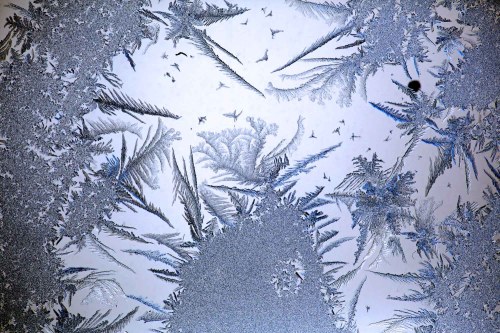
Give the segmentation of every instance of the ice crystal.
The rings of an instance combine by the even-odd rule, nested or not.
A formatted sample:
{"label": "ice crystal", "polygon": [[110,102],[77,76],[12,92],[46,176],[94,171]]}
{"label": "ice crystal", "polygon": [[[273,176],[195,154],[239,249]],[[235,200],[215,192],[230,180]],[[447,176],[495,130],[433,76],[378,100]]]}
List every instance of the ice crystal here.
{"label": "ice crystal", "polygon": [[[269,148],[269,137],[278,135],[278,126],[250,116],[242,128],[237,113],[222,113],[234,120],[234,127],[217,133],[205,131],[197,134],[202,140],[184,160],[181,149],[171,150],[180,133],[161,122],[147,129],[140,124],[155,117],[172,123],[181,116],[176,110],[148,103],[144,97],[124,94],[121,79],[113,70],[112,57],[119,56],[134,71],[141,69],[135,54],[146,38],[149,42],[144,51],[158,41],[161,26],[166,26],[166,38],[176,46],[186,38],[227,76],[261,96],[261,92],[236,72],[230,64],[243,65],[238,57],[220,44],[204,29],[245,13],[249,9],[227,2],[222,6],[187,0],[172,1],[164,11],[152,9],[149,1],[37,0],[24,6],[8,5],[15,12],[5,20],[6,33],[0,43],[0,231],[0,331],[60,333],[119,333],[139,313],[139,307],[112,314],[109,303],[123,295],[147,310],[135,318],[145,322],[162,321],[171,332],[356,332],[357,309],[367,278],[359,280],[350,302],[344,305],[341,288],[357,278],[370,254],[378,251],[375,261],[388,254],[404,256],[402,238],[414,243],[417,255],[424,261],[418,270],[402,274],[375,272],[396,282],[412,283],[405,294],[388,297],[394,302],[420,302],[412,311],[400,307],[385,323],[387,332],[407,329],[416,333],[487,332],[499,331],[498,300],[498,229],[499,212],[498,127],[498,2],[494,0],[453,1],[375,1],[349,0],[341,3],[288,0],[289,4],[306,16],[326,21],[331,29],[275,71],[286,70],[300,61],[310,68],[283,78],[301,80],[300,85],[287,89],[270,87],[269,92],[287,100],[307,96],[320,102],[333,98],[339,88],[338,103],[348,106],[357,89],[366,98],[366,80],[388,66],[398,65],[409,79],[411,62],[419,77],[430,53],[444,61],[431,72],[438,79],[435,93],[394,81],[408,101],[370,104],[396,122],[407,145],[393,167],[385,169],[377,155],[353,158],[355,169],[325,198],[325,186],[314,184],[305,194],[297,184],[300,175],[316,172],[316,163],[341,146],[334,142],[296,161],[293,156],[304,135],[305,123],[300,116],[293,137]],[[483,203],[458,202],[456,210],[441,222],[436,220],[438,204],[431,200],[415,203],[414,172],[407,170],[410,155],[421,142],[437,147],[437,155],[431,163],[426,194],[449,168],[463,165],[467,187],[480,173],[481,161],[493,186],[486,188]],[[175,289],[158,304],[145,295],[126,293],[112,270],[65,265],[66,254],[87,250],[112,263],[112,268],[131,275],[137,268],[121,257],[139,256],[158,265],[148,271]],[[341,272],[348,263],[336,259],[336,249],[352,239],[333,227],[341,220],[321,211],[337,200],[347,205],[358,234],[353,267]],[[141,235],[132,228],[113,221],[115,212],[141,210],[173,229],[182,214],[190,231],[183,235],[179,230]],[[185,211],[168,216],[145,196],[148,190],[159,189],[161,174],[172,168],[172,196]],[[70,309],[75,299],[104,305],[86,318]],[[101,233],[123,240],[128,246],[118,255]],[[329,44],[339,53],[315,58],[313,53]],[[198,167],[215,174],[215,178],[199,180]],[[446,9],[459,15],[449,21],[438,16]],[[121,150],[115,153],[116,139],[121,135]],[[459,109],[464,115],[450,115]]]}
{"label": "ice crystal", "polygon": [[[37,1],[26,6],[9,5],[16,12],[7,19],[8,34],[0,43],[0,57],[2,61],[0,95],[2,134],[9,138],[5,148],[1,152],[1,193],[10,193],[0,199],[2,232],[1,241],[0,269],[3,280],[0,289],[2,312],[0,319],[0,330],[12,332],[39,331],[48,325],[51,308],[57,308],[57,301],[74,292],[74,285],[60,275],[63,264],[55,249],[75,245],[79,248],[86,245],[113,261],[108,249],[95,235],[96,227],[129,239],[141,242],[141,238],[115,224],[111,219],[111,214],[119,209],[120,197],[111,179],[103,174],[114,175],[112,157],[102,173],[93,171],[92,166],[96,157],[112,153],[111,145],[101,140],[100,136],[110,132],[131,129],[114,123],[87,126],[82,117],[98,107],[95,101],[102,87],[97,81],[101,75],[118,85],[119,79],[110,72],[112,57],[126,49],[129,58],[148,36],[146,26],[151,20],[140,15],[141,7],[149,5],[148,1],[89,1]],[[106,314],[97,313],[90,319],[68,314],[61,304],[56,331],[116,332],[127,322],[134,313],[118,317],[114,322],[104,322]],[[95,280],[96,287],[103,283]]]}
{"label": "ice crystal", "polygon": [[300,253],[297,253],[297,258],[280,261],[277,265],[275,270],[275,274],[272,275],[271,282],[273,285],[278,296],[280,297],[284,296],[284,297],[288,296],[292,294],[297,294],[303,281],[305,277],[304,272],[303,265],[300,260]]}
{"label": "ice crystal", "polygon": [[[400,82],[392,81],[410,98],[410,102],[398,103],[387,102],[392,106],[388,106],[377,103],[369,103],[374,107],[388,116],[397,122],[397,127],[403,131],[403,135],[411,136],[410,140],[406,143],[407,149],[400,159],[401,164],[420,141],[426,129],[430,126],[436,126],[434,119],[439,119],[442,113],[443,109],[437,106],[435,101],[429,96],[422,92],[415,92],[411,89],[404,86]],[[398,109],[391,107],[396,106]]]}
{"label": "ice crystal", "polygon": [[333,322],[328,314],[329,310],[321,295],[321,285],[322,271],[318,256],[313,250],[311,237],[304,231],[304,223],[301,212],[294,208],[283,206],[276,195],[268,193],[251,218],[242,219],[234,228],[229,228],[222,234],[200,244],[200,254],[198,258],[180,269],[182,291],[179,298],[179,304],[174,305],[172,317],[169,321],[169,331],[174,332],[186,331],[255,332],[269,331],[278,332],[335,332]]}
{"label": "ice crystal", "polygon": [[[184,162],[181,169],[173,156],[174,187],[185,209],[185,219],[189,226],[193,242],[185,246],[196,250],[196,254],[185,256],[186,249],[163,240],[166,235],[148,235],[178,254],[165,259],[167,255],[136,250],[127,250],[127,252],[145,256],[151,260],[164,262],[168,269],[150,269],[158,278],[179,285],[166,302],[166,309],[171,316],[166,323],[170,331],[217,331],[230,332],[236,329],[251,333],[268,329],[279,332],[312,330],[320,332],[347,331],[348,327],[340,323],[338,314],[340,301],[337,289],[347,280],[334,274],[344,264],[339,261],[323,263],[323,257],[351,238],[336,239],[337,232],[329,227],[338,219],[328,219],[318,208],[332,202],[320,197],[324,188],[319,186],[313,191],[299,197],[292,189],[296,181],[292,178],[313,168],[313,163],[325,157],[339,145],[332,146],[290,165],[287,155],[295,150],[303,131],[302,119],[298,119],[298,131],[288,143],[282,142],[265,155],[265,137],[277,131],[277,126],[249,118],[251,129],[227,129],[218,133],[204,132],[199,134],[205,141],[193,150],[202,157],[201,161],[215,171],[226,170],[223,176],[235,182],[237,186],[223,186],[204,184],[199,187],[192,152],[189,158],[189,169]],[[203,207],[213,218],[207,222],[202,214]],[[349,331],[355,327],[353,315],[349,319]],[[212,309],[225,309],[215,313]],[[330,268],[323,273],[323,266]],[[256,320],[265,314],[265,319]]]}
{"label": "ice crystal", "polygon": [[[327,2],[317,4],[307,1],[290,1],[306,15],[316,18],[321,17],[339,21],[331,31],[307,47],[300,53],[275,71],[280,71],[301,60],[318,64],[310,69],[297,74],[286,75],[282,77],[304,81],[299,86],[288,88],[276,88],[271,84],[267,91],[281,99],[289,100],[307,95],[313,100],[317,100],[321,103],[326,99],[331,99],[334,88],[339,91],[337,100],[340,105],[348,106],[359,83],[363,95],[366,96],[366,80],[386,65],[400,65],[410,77],[406,63],[411,60],[417,63],[427,61],[427,46],[424,41],[427,37],[427,32],[433,24],[441,21],[436,13],[433,0],[425,1],[415,4],[409,1],[364,1],[350,0],[344,5]],[[353,54],[338,57],[304,58],[333,40],[341,41],[335,49],[349,49],[354,50]]]}
{"label": "ice crystal", "polygon": [[464,49],[462,58],[457,69],[446,60],[437,73],[439,78],[438,87],[441,93],[440,99],[447,107],[456,106],[464,108],[473,105],[481,109],[486,108],[489,104],[499,99],[500,91],[496,78],[500,75],[500,63],[495,55],[499,53],[500,37],[498,18],[500,7],[497,1],[478,0],[474,1],[459,2],[461,9],[459,19],[463,26],[473,27],[477,30],[476,34],[480,44]]}
{"label": "ice crystal", "polygon": [[373,245],[380,245],[378,257],[388,251],[394,255],[401,254],[404,261],[405,258],[400,241],[397,237],[401,232],[401,228],[413,220],[409,208],[414,205],[414,201],[411,197],[415,191],[414,187],[413,172],[398,173],[398,168],[383,170],[381,164],[381,160],[374,154],[371,161],[361,156],[353,159],[356,170],[348,174],[344,180],[336,188],[340,190],[326,195],[332,198],[341,201],[348,206],[352,216],[352,228],[359,227],[359,235],[357,239],[358,248],[354,255],[356,263],[365,249],[369,239],[373,239]]}
{"label": "ice crystal", "polygon": [[85,318],[79,314],[75,315],[69,312],[63,304],[60,304],[61,308],[60,310],[56,311],[56,318],[57,322],[53,328],[48,329],[48,332],[53,333],[78,333],[82,332],[97,333],[119,333],[133,317],[139,308],[137,307],[122,317],[121,315],[110,321],[106,318],[109,313],[101,313],[97,311],[89,318]]}
{"label": "ice crystal", "polygon": [[286,144],[282,142],[267,154],[263,154],[263,150],[266,142],[266,137],[277,134],[277,124],[268,124],[260,119],[255,119],[251,117],[247,119],[251,127],[250,129],[226,129],[222,133],[204,132],[197,134],[206,141],[194,148],[194,152],[202,153],[204,155],[198,162],[207,162],[208,167],[217,172],[220,181],[235,181],[241,184],[262,185],[266,183],[271,179],[276,176],[278,171],[284,167],[274,163],[279,159],[285,159],[287,154],[295,151],[303,135],[304,129],[302,124],[303,119],[299,117],[297,131],[293,138]]}
{"label": "ice crystal", "polygon": [[417,253],[421,258],[423,253],[427,259],[430,259],[437,255],[437,246],[440,242],[438,234],[434,228],[434,212],[439,206],[434,200],[428,199],[416,207],[415,218],[413,225],[415,231],[403,232],[401,233],[414,242],[417,249]]}
{"label": "ice crystal", "polygon": [[[206,56],[212,59],[220,70],[243,86],[263,96],[261,92],[233,70],[215,51],[218,51],[241,64],[241,61],[234,55],[211,38],[206,32],[206,30],[201,30],[199,27],[207,26],[222,21],[230,19],[247,11],[248,9],[239,7],[226,1],[227,8],[219,7],[215,5],[206,3],[204,7],[202,2],[198,0],[177,0],[169,4],[169,12],[158,11],[154,13],[148,12],[149,16],[161,22],[168,27],[166,39],[171,39],[175,46],[182,39],[188,39]],[[170,25],[164,22],[159,16],[168,19]]]}
{"label": "ice crystal", "polygon": [[480,153],[490,152],[490,159],[495,160],[500,148],[500,114],[496,108],[492,108],[484,110],[484,112],[479,116],[483,118],[479,120],[473,131],[473,135],[475,140],[475,149]]}
{"label": "ice crystal", "polygon": [[397,274],[377,273],[398,282],[417,283],[419,290],[413,290],[412,294],[389,297],[395,300],[414,302],[426,301],[432,306],[433,311],[421,309],[418,316],[414,316],[410,311],[403,311],[397,314],[393,318],[383,321],[387,326],[387,332],[400,327],[413,328],[435,333],[448,333],[463,330],[470,332],[496,332],[500,327],[500,319],[497,308],[499,303],[496,297],[499,293],[497,280],[500,267],[498,261],[498,241],[493,240],[497,232],[495,223],[500,217],[499,210],[498,193],[486,192],[487,206],[478,209],[476,205],[469,203],[458,203],[456,212],[446,218],[441,227],[442,235],[440,241],[446,245],[448,259],[444,260],[442,254],[439,263],[424,262],[418,273]]}
{"label": "ice crystal", "polygon": [[441,136],[422,140],[424,142],[436,146],[439,150],[439,154],[430,167],[429,178],[425,193],[428,194],[438,177],[444,173],[446,169],[452,168],[453,163],[464,163],[465,175],[467,189],[470,185],[470,170],[471,166],[476,178],[477,178],[477,169],[474,155],[472,150],[473,128],[474,117],[468,112],[466,116],[458,117],[453,116],[448,119],[447,124],[448,125],[446,129],[432,128]]}

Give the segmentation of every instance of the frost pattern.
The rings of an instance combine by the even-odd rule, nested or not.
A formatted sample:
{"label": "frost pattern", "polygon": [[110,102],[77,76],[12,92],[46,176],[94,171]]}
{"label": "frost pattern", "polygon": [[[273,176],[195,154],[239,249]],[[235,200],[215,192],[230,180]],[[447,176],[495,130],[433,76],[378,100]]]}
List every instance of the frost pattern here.
{"label": "frost pattern", "polygon": [[[329,317],[327,304],[322,301],[320,280],[322,275],[321,267],[317,261],[317,254],[313,251],[311,239],[303,231],[303,222],[299,211],[280,205],[276,195],[269,194],[253,216],[239,222],[236,227],[230,228],[212,239],[201,244],[199,258],[182,268],[179,274],[183,279],[179,304],[175,305],[169,325],[170,332],[189,331],[216,331],[222,326],[226,331],[261,332],[266,329],[275,332],[305,331],[330,332],[334,331],[333,321]],[[289,266],[296,270],[289,258],[295,258],[297,251],[301,254],[305,278],[301,279],[292,272],[283,272],[283,264],[290,260]],[[271,284],[272,276],[276,274],[276,267],[280,268],[279,276],[275,277],[277,291]],[[282,293],[286,293],[286,297],[279,297]]]}
{"label": "frost pattern", "polygon": [[[225,2],[227,8],[223,8],[212,4],[204,4],[198,0],[193,1],[187,0],[177,0],[169,5],[170,12],[157,11],[156,13],[147,12],[148,16],[168,26],[166,38],[172,40],[176,46],[180,39],[188,39],[205,55],[210,58],[216,63],[217,67],[229,77],[251,90],[262,96],[264,96],[259,90],[249,83],[220,58],[216,51],[219,51],[241,64],[241,62],[236,56],[219,44],[208,35],[205,30],[201,30],[197,27],[204,26],[205,27],[218,22],[230,19],[247,11],[248,9],[239,7],[226,1]],[[165,23],[159,16],[168,19],[170,24]]]}
{"label": "frost pattern", "polygon": [[[428,31],[432,25],[439,23],[440,19],[435,10],[435,1],[424,1],[414,4],[409,1],[365,1],[351,0],[342,5],[329,2],[318,4],[307,1],[289,1],[306,15],[315,18],[321,17],[335,23],[330,32],[318,39],[289,61],[274,71],[281,71],[300,61],[313,63],[314,67],[300,73],[284,75],[284,79],[301,80],[301,84],[291,88],[276,88],[271,84],[267,92],[275,95],[280,99],[288,100],[301,97],[305,95],[321,103],[332,98],[333,88],[339,88],[337,100],[340,105],[349,106],[358,84],[366,97],[366,79],[387,65],[401,65],[409,77],[407,62],[421,63],[427,60],[428,47],[425,42]],[[329,43],[335,43],[335,50],[354,50],[351,55],[304,58]],[[394,34],[397,30],[402,33]]]}
{"label": "frost pattern", "polygon": [[[110,157],[100,170],[93,165],[96,158],[113,154],[111,141],[104,141],[102,137],[110,133],[133,133],[140,136],[140,128],[114,120],[98,123],[85,121],[85,116],[96,109],[102,101],[96,96],[107,96],[101,78],[119,88],[121,80],[112,73],[112,57],[125,50],[129,57],[140,47],[144,38],[152,38],[146,26],[152,21],[139,15],[141,7],[149,5],[147,1],[127,2],[34,1],[24,8],[14,4],[9,6],[17,11],[7,19],[7,36],[0,42],[1,74],[1,130],[6,139],[0,164],[2,194],[0,204],[2,225],[0,267],[2,278],[0,302],[2,309],[0,317],[0,330],[12,332],[37,332],[43,329],[55,332],[118,332],[130,322],[137,309],[116,316],[109,321],[109,310],[97,311],[90,319],[70,312],[71,298],[79,292],[88,292],[87,301],[98,295],[105,302],[123,291],[112,277],[107,277],[101,272],[84,273],[93,268],[76,267],[65,268],[63,262],[64,254],[81,251],[85,246],[120,267],[132,270],[128,265],[116,259],[111,248],[98,239],[97,230],[136,242],[146,241],[112,220],[113,213],[134,205],[160,215],[143,197],[142,184],[152,184],[150,171],[157,171],[158,159],[163,161],[166,157],[159,153],[158,140],[165,142],[175,138],[162,136],[164,130],[161,123],[153,142],[133,156],[125,167],[126,147],[122,148],[122,159]],[[105,114],[119,108],[142,114],[151,114],[162,109],[143,103],[131,104],[132,99],[122,99],[119,107],[115,104],[101,109]],[[172,115],[156,112],[158,116],[167,117]],[[106,100],[111,103],[113,94]]]}
{"label": "frost pattern", "polygon": [[[498,75],[499,62],[494,55],[498,53],[498,17],[499,9],[496,1],[482,0],[464,2],[460,1],[453,1],[454,7],[449,2],[429,0],[416,3],[409,1],[364,1],[352,0],[339,4],[331,2],[318,3],[301,0],[289,0],[288,2],[306,16],[316,19],[323,19],[333,26],[327,34],[319,38],[275,71],[282,71],[300,61],[315,64],[310,68],[294,74],[283,74],[282,78],[289,81],[300,81],[301,83],[289,88],[277,88],[270,82],[267,92],[282,100],[299,99],[304,96],[309,96],[311,100],[321,103],[332,98],[336,92],[338,105],[349,106],[354,93],[358,90],[365,99],[367,95],[366,84],[368,78],[387,66],[400,66],[408,78],[412,78],[409,69],[408,63],[412,63],[418,74],[423,64],[430,61],[428,54],[432,53],[444,55],[446,60],[436,67],[434,75],[439,79],[440,101],[449,107],[453,106],[466,107],[472,104],[482,108],[497,100],[499,95],[499,88],[494,78]],[[334,54],[327,56],[306,58],[329,43],[335,44],[335,50],[352,50],[350,55]],[[440,6],[458,9],[460,17],[449,27],[450,20],[439,15]],[[479,30],[468,37],[465,28]],[[453,61],[456,56],[460,57],[458,65]],[[474,37],[480,40],[478,45]]]}
{"label": "frost pattern", "polygon": [[401,256],[404,261],[405,257],[400,241],[397,237],[401,232],[403,226],[413,221],[409,208],[415,204],[411,197],[415,191],[413,178],[414,174],[410,172],[398,173],[396,168],[382,170],[381,161],[375,153],[370,161],[361,156],[354,159],[355,171],[348,174],[337,189],[344,189],[342,191],[326,194],[332,198],[344,202],[349,208],[353,219],[352,228],[359,227],[359,236],[357,240],[358,248],[355,254],[355,264],[359,259],[366,247],[368,240],[372,240],[369,253],[377,250],[379,246],[378,253],[375,257],[375,262],[386,252]]}
{"label": "frost pattern", "polygon": [[[162,57],[191,57],[178,49],[186,38],[223,73],[261,98],[262,92],[237,73],[248,65],[240,61],[246,56],[219,45],[218,24],[236,32],[235,24],[252,30],[240,39],[251,38],[257,13],[270,22],[281,14],[282,5],[248,8],[225,1],[214,4],[185,0],[154,4],[147,1],[70,1],[34,0],[24,7],[11,3],[0,46],[0,267],[0,330],[5,332],[106,333],[130,331],[139,324],[154,332],[359,332],[358,319],[370,314],[371,290],[379,277],[405,291],[387,297],[395,312],[376,323],[382,332],[438,333],[499,331],[498,243],[499,197],[498,68],[499,5],[495,0],[453,1],[370,1],[318,2],[290,0],[285,3],[306,17],[327,22],[329,29],[291,59],[274,59],[271,50],[260,61],[282,63],[275,73],[305,65],[298,73],[282,75],[286,82],[302,82],[290,88],[269,87],[267,92],[301,107],[294,133],[282,139],[278,125],[267,120],[291,121],[274,109],[275,116],[253,110],[244,122],[241,109],[219,113],[231,119],[231,129],[203,130],[208,116],[198,115],[199,132],[178,133],[176,124],[188,124],[191,110],[174,110],[168,98],[161,106],[122,88],[127,86],[112,68],[120,57],[132,73],[141,71],[140,48],[146,58],[163,35],[177,50]],[[349,106],[357,90],[367,100],[367,110],[388,116],[389,132],[401,135],[394,165],[383,164],[379,146],[365,150],[369,157],[350,152],[356,139],[370,143],[370,129],[341,143],[347,128],[344,118],[328,139],[310,126],[313,116],[303,95],[325,104],[336,95],[339,104]],[[378,102],[366,87],[369,78],[389,67],[396,66],[409,79],[431,75],[435,83],[421,90],[392,79],[401,94],[392,100]],[[136,289],[121,282],[124,276],[147,276],[165,286],[150,294],[140,282]],[[158,231],[144,233],[118,221],[117,216],[138,217],[144,225],[161,225]],[[330,179],[330,172],[340,170],[345,156],[354,162],[344,179]],[[271,26],[267,39],[295,38],[282,27]],[[68,265],[74,255],[91,254],[95,264]],[[414,164],[427,150],[433,153],[428,171]],[[173,208],[149,196],[170,191]],[[442,182],[457,170],[466,175],[449,182],[445,191]],[[313,57],[326,47],[333,47],[332,56]],[[453,212],[438,200],[458,200]],[[178,141],[192,137],[195,141],[190,151]],[[77,300],[93,309],[83,316]],[[447,11],[458,14],[450,19],[438,15]],[[436,196],[447,190],[451,198]],[[222,103],[209,106],[219,112]],[[320,119],[332,125],[338,120]],[[352,244],[354,253],[344,253]],[[228,87],[221,81],[218,90]],[[235,22],[246,14],[245,22]]]}
{"label": "frost pattern", "polygon": [[[273,285],[276,292],[279,297],[286,296],[294,294],[298,294],[301,285],[305,277],[304,272],[304,267],[300,259],[286,259],[288,260],[281,261],[276,265],[275,272],[272,276],[271,280],[271,284]],[[298,253],[298,257],[301,255]]]}
{"label": "frost pattern", "polygon": [[496,332],[500,327],[500,320],[498,310],[498,301],[497,297],[499,290],[497,279],[500,268],[498,261],[498,240],[495,224],[500,217],[498,192],[494,193],[489,189],[485,194],[487,205],[480,207],[473,203],[468,202],[464,203],[458,202],[456,211],[445,219],[439,226],[440,242],[446,246],[446,253],[440,254],[440,260],[436,263],[429,261],[422,263],[422,267],[418,272],[399,275],[386,273],[376,273],[398,282],[418,284],[419,289],[401,296],[392,296],[391,299],[408,302],[426,301],[431,306],[432,311],[422,309],[416,317],[410,311],[401,311],[392,318],[384,321],[387,326],[387,333],[402,327],[413,328],[430,332],[442,333],[453,332],[459,327],[471,332],[479,332],[483,331]]}
{"label": "frost pattern", "polygon": [[[229,331],[258,332],[269,328],[277,332],[301,331],[305,330],[350,332],[353,326],[352,314],[347,325],[338,314],[339,301],[337,288],[344,283],[336,279],[335,269],[322,269],[331,265],[342,266],[341,262],[323,262],[322,257],[349,239],[334,239],[338,232],[328,227],[337,219],[325,220],[327,216],[316,209],[331,202],[320,197],[323,187],[301,197],[295,197],[293,177],[314,168],[311,164],[321,159],[338,146],[333,146],[299,161],[292,167],[285,152],[291,153],[296,149],[302,133],[302,119],[299,119],[297,133],[287,144],[281,143],[266,154],[262,153],[266,136],[276,133],[276,125],[249,118],[250,129],[235,128],[216,133],[199,133],[206,142],[199,145],[194,151],[202,156],[201,160],[215,171],[226,170],[218,175],[217,180],[222,176],[240,185],[232,187],[205,184],[199,189],[192,153],[189,159],[190,168],[181,173],[175,161],[173,166],[179,195],[185,208],[185,220],[190,226],[194,244],[184,246],[196,246],[198,254],[188,257],[167,259],[166,254],[132,251],[154,261],[160,261],[169,266],[167,270],[152,269],[160,279],[180,284],[178,288],[172,293],[167,308],[171,316],[166,323],[169,332],[188,331],[213,331],[222,326]],[[275,162],[261,177],[255,170],[266,170],[255,166],[264,164],[272,156]],[[206,210],[214,217],[206,223],[201,213],[200,193]],[[180,254],[180,248],[162,243]],[[225,311],[214,313],[215,308],[224,308]],[[170,237],[155,235],[155,239]],[[307,312],[302,311],[304,306],[308,308]],[[251,190],[244,186],[253,185]]]}

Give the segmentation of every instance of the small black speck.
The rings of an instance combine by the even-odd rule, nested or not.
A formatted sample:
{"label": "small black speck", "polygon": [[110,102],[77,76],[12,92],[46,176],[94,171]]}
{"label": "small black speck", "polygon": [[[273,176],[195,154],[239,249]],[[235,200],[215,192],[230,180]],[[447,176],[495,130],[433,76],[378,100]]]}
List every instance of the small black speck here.
{"label": "small black speck", "polygon": [[408,83],[408,88],[412,89],[414,92],[418,92],[421,88],[421,83],[417,80],[413,80]]}

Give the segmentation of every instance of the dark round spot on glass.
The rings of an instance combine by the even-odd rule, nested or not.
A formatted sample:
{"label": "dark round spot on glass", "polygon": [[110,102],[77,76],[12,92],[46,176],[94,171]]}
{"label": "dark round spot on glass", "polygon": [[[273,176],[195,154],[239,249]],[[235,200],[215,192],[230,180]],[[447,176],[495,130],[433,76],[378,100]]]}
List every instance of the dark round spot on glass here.
{"label": "dark round spot on glass", "polygon": [[421,85],[419,81],[417,80],[413,80],[408,83],[408,88],[409,88],[415,92],[417,92],[421,89]]}

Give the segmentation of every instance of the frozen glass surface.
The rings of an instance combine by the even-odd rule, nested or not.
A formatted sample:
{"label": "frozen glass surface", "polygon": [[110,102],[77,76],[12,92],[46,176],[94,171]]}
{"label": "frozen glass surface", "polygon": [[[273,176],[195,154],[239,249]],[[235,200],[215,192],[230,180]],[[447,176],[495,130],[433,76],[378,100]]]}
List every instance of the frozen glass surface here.
{"label": "frozen glass surface", "polygon": [[499,266],[500,174],[499,132],[500,60],[499,2],[495,0],[272,1],[250,0],[225,1],[71,0],[0,1],[0,201],[0,332],[87,333],[163,332],[204,333],[407,332],[411,333],[500,332]]}

